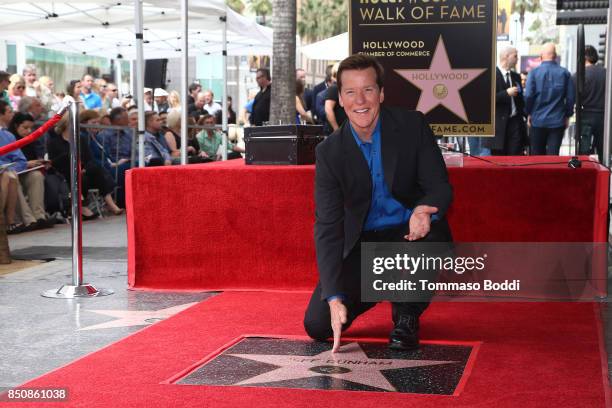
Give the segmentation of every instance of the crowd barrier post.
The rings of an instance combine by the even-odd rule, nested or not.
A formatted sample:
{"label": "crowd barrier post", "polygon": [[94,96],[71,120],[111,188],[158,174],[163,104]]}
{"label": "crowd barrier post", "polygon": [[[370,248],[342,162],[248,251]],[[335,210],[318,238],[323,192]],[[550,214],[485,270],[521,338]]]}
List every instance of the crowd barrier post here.
{"label": "crowd barrier post", "polygon": [[115,292],[110,289],[105,289],[97,288],[93,285],[88,283],[83,283],[82,238],[82,214],[81,191],[81,171],[80,148],[80,134],[78,104],[72,102],[69,114],[71,175],[72,245],[72,284],[66,284],[57,289],[48,290],[40,294],[44,297],[57,298],[96,297],[110,295]]}

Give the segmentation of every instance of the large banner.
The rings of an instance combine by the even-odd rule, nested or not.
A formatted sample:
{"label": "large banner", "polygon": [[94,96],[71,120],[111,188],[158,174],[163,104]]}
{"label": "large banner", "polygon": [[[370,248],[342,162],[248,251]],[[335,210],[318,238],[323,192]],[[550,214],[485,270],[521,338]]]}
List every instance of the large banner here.
{"label": "large banner", "polygon": [[350,53],[364,53],[376,56],[386,69],[385,100],[387,104],[403,106],[424,112],[435,134],[441,136],[494,136],[495,49],[497,29],[497,14],[494,0],[351,0],[350,20]]}

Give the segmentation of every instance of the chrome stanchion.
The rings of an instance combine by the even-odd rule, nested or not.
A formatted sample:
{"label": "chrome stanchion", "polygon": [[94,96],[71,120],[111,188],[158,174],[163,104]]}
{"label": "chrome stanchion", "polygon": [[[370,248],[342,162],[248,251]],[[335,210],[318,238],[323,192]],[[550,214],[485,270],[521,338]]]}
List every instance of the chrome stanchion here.
{"label": "chrome stanchion", "polygon": [[71,175],[72,226],[72,284],[68,285],[64,285],[58,289],[47,290],[41,294],[43,297],[56,298],[93,297],[109,295],[115,292],[110,289],[99,289],[91,284],[83,283],[82,244],[82,228],[81,181],[80,138],[78,112],[78,104],[72,103],[70,107],[69,120],[70,133]]}

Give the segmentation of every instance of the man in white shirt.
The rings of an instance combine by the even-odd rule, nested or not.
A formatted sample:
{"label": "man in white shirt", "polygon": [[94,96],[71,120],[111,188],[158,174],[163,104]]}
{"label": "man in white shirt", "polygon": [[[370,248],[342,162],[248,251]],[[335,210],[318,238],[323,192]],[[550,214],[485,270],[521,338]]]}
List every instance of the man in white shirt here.
{"label": "man in white shirt", "polygon": [[203,92],[204,101],[204,105],[203,109],[207,111],[210,115],[214,116],[216,115],[218,111],[222,110],[222,108],[220,104],[214,101],[214,95],[212,91],[211,90],[207,90]]}

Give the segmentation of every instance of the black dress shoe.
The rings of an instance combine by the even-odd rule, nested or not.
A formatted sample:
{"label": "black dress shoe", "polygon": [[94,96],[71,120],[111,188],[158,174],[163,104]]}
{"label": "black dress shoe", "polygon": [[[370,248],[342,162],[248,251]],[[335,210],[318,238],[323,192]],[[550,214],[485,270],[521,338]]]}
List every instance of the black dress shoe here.
{"label": "black dress shoe", "polygon": [[407,315],[401,315],[397,320],[393,329],[390,334],[389,348],[397,350],[413,350],[419,348],[419,340],[418,335],[419,325],[419,321],[418,317]]}
{"label": "black dress shoe", "polygon": [[36,223],[37,225],[37,229],[42,229],[51,228],[54,226],[55,222],[55,220],[50,218],[46,219],[47,218],[40,218],[42,219],[38,219]]}

